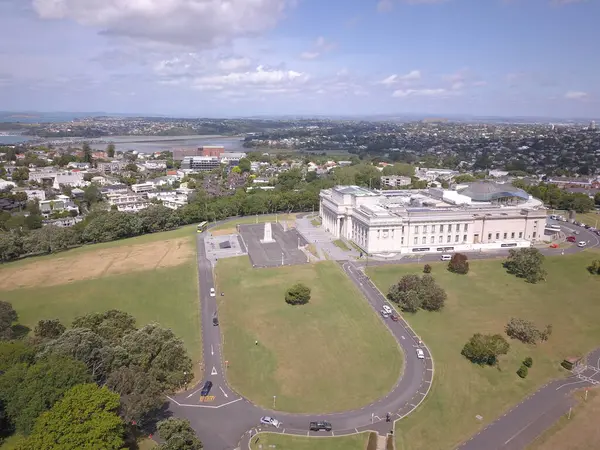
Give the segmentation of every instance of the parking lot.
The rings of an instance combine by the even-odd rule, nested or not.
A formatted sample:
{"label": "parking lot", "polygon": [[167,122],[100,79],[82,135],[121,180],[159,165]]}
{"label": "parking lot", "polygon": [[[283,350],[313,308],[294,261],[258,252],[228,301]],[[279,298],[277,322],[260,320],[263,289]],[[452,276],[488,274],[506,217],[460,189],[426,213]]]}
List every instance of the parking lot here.
{"label": "parking lot", "polygon": [[239,256],[246,254],[246,249],[236,233],[231,235],[215,236],[205,237],[205,245],[206,257],[211,260],[217,260],[221,258],[225,258]]}
{"label": "parking lot", "polygon": [[269,243],[260,243],[264,236],[265,224],[252,224],[250,225],[241,225],[238,227],[243,243],[247,249],[253,267],[274,267],[284,265],[294,265],[307,263],[307,255],[298,248],[307,244],[307,243],[294,228],[285,232],[280,224],[272,224],[272,235],[275,242]]}

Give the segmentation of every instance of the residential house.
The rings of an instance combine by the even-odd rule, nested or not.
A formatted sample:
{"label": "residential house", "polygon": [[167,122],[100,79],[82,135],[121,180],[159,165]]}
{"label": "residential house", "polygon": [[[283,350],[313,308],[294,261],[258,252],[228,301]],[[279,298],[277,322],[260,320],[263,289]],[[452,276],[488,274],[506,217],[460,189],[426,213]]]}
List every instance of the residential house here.
{"label": "residential house", "polygon": [[382,187],[386,187],[395,188],[410,185],[412,182],[410,177],[394,175],[389,176],[382,176],[380,179]]}
{"label": "residential house", "polygon": [[118,211],[125,212],[137,212],[141,210],[145,209],[150,206],[150,202],[138,195],[128,194],[120,195],[109,197],[109,205],[116,205]]}
{"label": "residential house", "polygon": [[155,188],[155,184],[152,182],[143,182],[145,183],[134,184],[130,187],[136,194],[150,192],[148,191],[153,191]]}
{"label": "residential house", "polygon": [[107,174],[118,173],[124,170],[128,163],[124,161],[113,161],[109,162],[97,163],[97,169],[102,173]]}

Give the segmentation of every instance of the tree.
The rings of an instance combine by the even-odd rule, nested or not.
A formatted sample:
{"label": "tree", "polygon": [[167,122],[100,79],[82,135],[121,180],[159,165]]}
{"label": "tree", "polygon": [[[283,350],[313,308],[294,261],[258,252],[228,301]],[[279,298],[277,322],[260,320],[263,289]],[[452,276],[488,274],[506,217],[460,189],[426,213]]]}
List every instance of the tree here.
{"label": "tree", "polygon": [[101,193],[97,185],[91,184],[84,188],[84,192],[83,199],[88,205],[92,205],[100,201],[102,197]]}
{"label": "tree", "polygon": [[139,427],[143,426],[152,419],[153,413],[159,410],[164,404],[165,400],[160,383],[149,374],[143,371],[140,367],[133,365],[129,367],[121,367],[112,372],[107,379],[106,384],[109,388],[120,395],[121,406],[119,407],[120,415],[127,424],[135,420]]}
{"label": "tree", "polygon": [[109,143],[107,146],[106,151],[108,158],[114,158],[115,154],[115,146],[113,143]]}
{"label": "tree", "polygon": [[477,181],[476,180],[476,178],[469,174],[460,174],[462,175],[458,175],[453,178],[453,182],[457,184],[468,183]]}
{"label": "tree", "polygon": [[49,411],[41,415],[36,422],[32,434],[19,449],[62,450],[96,449],[119,450],[124,446],[124,426],[117,414],[119,406],[119,395],[112,392],[106,387],[99,387],[94,384],[80,384],[67,391],[62,399],[55,404]]}
{"label": "tree", "polygon": [[5,372],[15,365],[23,364],[27,366],[33,363],[35,356],[35,349],[30,345],[22,341],[0,341],[0,373]]}
{"label": "tree", "polygon": [[425,264],[423,270],[424,273],[426,274],[430,274],[432,270],[432,268],[430,264]]}
{"label": "tree", "polygon": [[600,206],[600,192],[597,192],[594,196],[594,203],[599,206]]}
{"label": "tree", "polygon": [[199,450],[203,448],[201,441],[197,438],[188,420],[183,419],[169,418],[158,423],[158,430],[160,437],[166,441],[157,448],[160,450]]}
{"label": "tree", "polygon": [[465,345],[460,353],[474,363],[482,365],[495,365],[499,356],[507,354],[510,347],[509,343],[499,334],[491,335],[484,335],[476,332],[472,337]]}
{"label": "tree", "polygon": [[137,164],[133,162],[131,162],[125,166],[125,170],[127,171],[134,172],[138,172],[139,169],[138,168]]}
{"label": "tree", "polygon": [[86,163],[92,164],[93,163],[93,159],[92,150],[90,146],[87,142],[84,142],[82,148],[83,156],[82,160]]}
{"label": "tree", "polygon": [[588,271],[592,274],[600,275],[600,259],[595,259],[597,260],[593,260],[590,266],[587,267]]}
{"label": "tree", "polygon": [[526,378],[528,374],[528,368],[526,365],[522,364],[519,368],[516,373],[521,378]]}
{"label": "tree", "polygon": [[127,334],[123,337],[121,345],[127,354],[131,365],[137,366],[151,375],[158,381],[164,391],[172,391],[182,388],[193,379],[192,362],[188,355],[182,340],[176,337],[170,329],[165,329],[156,324],[150,324],[138,330]]}
{"label": "tree", "polygon": [[4,404],[8,416],[18,432],[25,434],[29,434],[33,428],[35,421],[40,414],[53,406],[63,395],[69,389],[78,384],[90,381],[90,377],[84,364],[71,358],[54,356],[40,360],[30,367],[23,364],[13,366],[0,377],[0,398]]}
{"label": "tree", "polygon": [[447,297],[445,291],[435,283],[434,279],[431,275],[426,274],[421,277],[415,274],[410,274],[402,277],[397,284],[391,286],[388,295],[388,299],[393,302],[398,304],[404,312],[416,312],[420,308],[432,311],[436,311],[442,308]]}
{"label": "tree", "polygon": [[29,230],[38,229],[42,227],[43,219],[42,221],[42,216],[38,214],[29,214],[29,215],[25,217],[24,222],[25,227]]}
{"label": "tree", "polygon": [[541,331],[540,335],[540,339],[543,341],[547,341],[551,335],[553,330],[553,328],[552,324],[548,324],[543,331]]}
{"label": "tree", "polygon": [[56,339],[65,332],[66,328],[62,325],[58,319],[53,319],[51,320],[40,320],[36,326],[34,330],[34,335],[41,339]]}
{"label": "tree", "polygon": [[544,255],[536,248],[523,248],[518,250],[512,249],[509,251],[509,255],[504,265],[508,272],[526,280],[531,283],[535,283],[546,278],[546,272],[543,268]]}
{"label": "tree", "polygon": [[516,318],[511,318],[505,327],[505,332],[510,338],[517,339],[524,343],[535,344],[541,337],[541,332],[538,330],[533,322],[524,319]]}
{"label": "tree", "polygon": [[114,345],[119,344],[123,336],[128,333],[136,330],[135,325],[136,321],[133,316],[125,312],[113,309],[102,313],[91,313],[84,316],[77,317],[72,324],[72,328],[86,328],[91,330],[102,338]]}
{"label": "tree", "polygon": [[12,180],[17,183],[27,181],[29,178],[29,169],[26,167],[17,167],[12,171],[11,176]]}
{"label": "tree", "polygon": [[0,339],[4,340],[8,340],[13,338],[13,323],[17,321],[18,317],[16,312],[10,303],[4,301],[0,301]]}
{"label": "tree", "polygon": [[238,164],[239,169],[240,168],[243,173],[250,172],[251,170],[251,161],[247,158],[241,158]]}
{"label": "tree", "polygon": [[529,368],[531,368],[533,363],[533,361],[531,357],[526,357],[523,362],[523,365]]}
{"label": "tree", "polygon": [[286,303],[293,305],[303,305],[308,303],[310,299],[311,294],[311,290],[306,286],[300,283],[293,286],[286,291],[285,298]]}
{"label": "tree", "polygon": [[469,270],[469,266],[468,259],[466,255],[461,253],[454,253],[448,265],[448,270],[454,273],[461,274],[467,274]]}
{"label": "tree", "polygon": [[315,181],[318,177],[318,176],[317,172],[313,170],[314,171],[310,171],[306,174],[305,181],[308,183]]}

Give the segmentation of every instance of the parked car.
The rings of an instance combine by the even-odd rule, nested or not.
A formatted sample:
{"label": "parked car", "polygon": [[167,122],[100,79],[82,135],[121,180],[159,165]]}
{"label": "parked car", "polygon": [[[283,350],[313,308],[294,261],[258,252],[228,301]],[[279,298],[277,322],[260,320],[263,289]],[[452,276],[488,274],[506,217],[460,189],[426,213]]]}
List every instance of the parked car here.
{"label": "parked car", "polygon": [[392,321],[396,322],[400,319],[399,318],[397,315],[393,314],[391,314],[390,317]]}
{"label": "parked car", "polygon": [[260,422],[262,425],[271,426],[278,428],[281,426],[281,422],[278,420],[269,416],[265,416],[260,419]]}
{"label": "parked car", "polygon": [[212,320],[213,326],[217,326],[219,325],[218,316],[214,315]]}
{"label": "parked car", "polygon": [[388,305],[384,304],[382,308],[385,311],[389,314],[393,313],[392,312],[392,308]]}
{"label": "parked car", "polygon": [[380,314],[381,314],[383,318],[389,318],[390,316],[390,314],[386,311],[382,309],[380,312]]}
{"label": "parked car", "polygon": [[210,288],[210,295],[211,297],[215,297],[216,295],[216,293],[214,288]]}
{"label": "parked car", "polygon": [[310,431],[319,431],[323,430],[328,432],[332,430],[332,426],[331,423],[324,421],[320,421],[316,422],[310,422],[310,423],[309,427]]}
{"label": "parked car", "polygon": [[203,386],[203,387],[201,391],[201,396],[208,396],[213,385],[214,384],[210,381],[206,381]]}
{"label": "parked car", "polygon": [[576,240],[575,236],[568,236],[566,240],[569,242],[574,242],[572,243],[576,242]]}
{"label": "parked car", "polygon": [[444,261],[450,261],[452,257],[450,254],[444,254],[442,255],[441,256],[441,260]]}
{"label": "parked car", "polygon": [[584,247],[588,244],[584,241],[579,241],[577,245],[579,247]]}
{"label": "parked car", "polygon": [[416,349],[417,358],[420,359],[425,359],[425,356],[423,350],[419,348]]}

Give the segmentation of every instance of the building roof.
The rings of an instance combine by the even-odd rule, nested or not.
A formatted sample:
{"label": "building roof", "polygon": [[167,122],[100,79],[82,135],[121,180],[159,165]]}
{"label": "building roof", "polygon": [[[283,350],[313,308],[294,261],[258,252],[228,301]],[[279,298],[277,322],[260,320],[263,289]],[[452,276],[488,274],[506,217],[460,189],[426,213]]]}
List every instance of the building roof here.
{"label": "building roof", "polygon": [[333,189],[342,194],[350,194],[356,196],[377,196],[378,194],[366,188],[361,187],[354,185],[348,186],[337,186]]}
{"label": "building roof", "polygon": [[459,193],[468,197],[475,201],[491,201],[509,197],[517,197],[526,200],[529,198],[529,194],[524,191],[509,184],[503,184],[487,181],[470,183],[466,188],[460,190]]}

